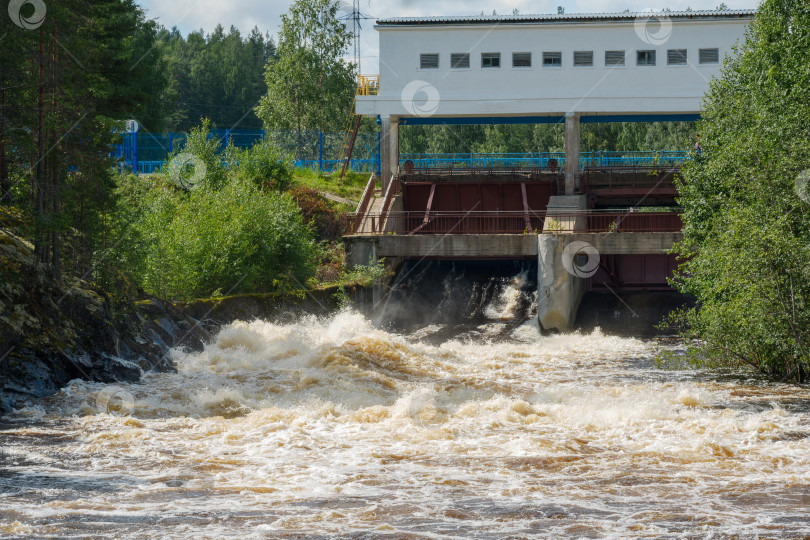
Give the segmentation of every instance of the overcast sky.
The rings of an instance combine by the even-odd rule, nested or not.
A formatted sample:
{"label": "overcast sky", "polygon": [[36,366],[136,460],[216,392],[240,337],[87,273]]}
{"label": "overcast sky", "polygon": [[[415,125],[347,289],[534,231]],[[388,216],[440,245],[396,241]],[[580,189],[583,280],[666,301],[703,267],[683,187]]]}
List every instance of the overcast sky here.
{"label": "overcast sky", "polygon": [[[557,5],[562,5],[567,13],[601,12],[646,11],[668,7],[673,10],[686,9],[713,9],[723,1],[732,9],[754,8],[758,3],[754,0],[494,0],[361,0],[361,11],[375,19],[402,16],[449,15],[491,14],[494,8],[500,14],[509,14],[516,8],[521,14],[544,13],[557,13]],[[226,30],[233,25],[245,33],[256,27],[275,36],[278,30],[281,14],[287,11],[292,0],[138,0],[150,17],[156,19],[167,28],[176,26],[185,34],[193,30],[203,29],[207,33],[213,30],[219,22]],[[362,72],[367,73],[377,73],[378,43],[372,20],[367,20],[361,38],[362,58]],[[346,13],[351,13],[351,0],[340,0],[349,7]]]}

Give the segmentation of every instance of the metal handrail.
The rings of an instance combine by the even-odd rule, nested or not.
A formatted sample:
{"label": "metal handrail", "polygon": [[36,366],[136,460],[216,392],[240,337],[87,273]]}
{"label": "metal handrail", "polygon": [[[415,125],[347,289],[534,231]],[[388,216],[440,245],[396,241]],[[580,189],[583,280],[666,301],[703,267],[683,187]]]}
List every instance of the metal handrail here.
{"label": "metal handrail", "polygon": [[512,234],[550,232],[678,232],[682,229],[681,211],[661,212],[600,210],[556,212],[543,211],[518,211],[392,211],[376,213],[351,214],[347,234],[356,234],[363,228],[362,234],[382,234],[382,222],[394,224],[385,228],[397,234]]}
{"label": "metal handrail", "polygon": [[357,91],[356,95],[361,96],[370,96],[379,94],[379,75],[357,75]]}

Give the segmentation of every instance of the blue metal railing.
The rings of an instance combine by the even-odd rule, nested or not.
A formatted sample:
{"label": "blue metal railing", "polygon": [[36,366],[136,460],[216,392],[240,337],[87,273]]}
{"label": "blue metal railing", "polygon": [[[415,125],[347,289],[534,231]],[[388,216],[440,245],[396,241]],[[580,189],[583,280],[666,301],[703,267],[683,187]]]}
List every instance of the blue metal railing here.
{"label": "blue metal railing", "polygon": [[404,165],[406,161],[411,161],[414,169],[447,169],[451,168],[490,169],[549,169],[549,161],[557,160],[557,167],[561,167],[564,163],[564,152],[545,152],[541,153],[478,153],[456,154],[401,154],[399,164]]}
{"label": "blue metal railing", "polygon": [[[333,172],[341,168],[343,161],[336,159],[301,159],[294,162],[295,168],[307,168],[315,170],[320,170],[326,172]],[[364,159],[351,159],[349,169],[356,172],[378,172],[380,169],[380,156],[375,154],[372,158]]]}
{"label": "blue metal railing", "polygon": [[[209,139],[219,140],[221,152],[230,144],[239,149],[249,148],[265,140],[271,141],[284,152],[291,155],[300,151],[306,158],[298,161],[297,166],[314,168],[329,171],[334,170],[338,165],[335,158],[339,153],[343,140],[343,133],[308,131],[300,133],[292,131],[238,130],[210,130]],[[137,173],[148,174],[158,172],[167,166],[169,157],[184,148],[188,135],[182,132],[160,133],[152,133],[141,129],[138,133],[123,133],[121,142],[112,146],[111,156],[119,161],[120,165]],[[371,134],[363,133],[358,135],[351,165],[353,170],[369,172],[380,168],[379,147],[380,141],[379,134]]]}
{"label": "blue metal railing", "polygon": [[[438,154],[401,154],[399,164],[404,165],[406,161],[410,161],[415,169],[448,169],[452,168],[489,169],[534,169],[551,170],[550,163],[556,162],[556,169],[563,169],[566,161],[564,152],[545,152],[520,154],[500,153]],[[664,165],[679,165],[689,158],[686,151],[633,152],[589,151],[580,153],[580,167],[601,168],[642,167]]]}
{"label": "blue metal railing", "polygon": [[[220,140],[220,146],[224,149],[228,142],[238,148],[248,148],[264,140],[270,140],[289,153],[300,147],[307,157],[294,162],[296,167],[332,172],[340,167],[342,161],[330,157],[338,155],[342,133],[305,132],[300,139],[296,132],[266,132],[262,130],[212,130],[210,137]],[[414,169],[492,169],[522,169],[545,170],[564,169],[566,155],[562,152],[535,152],[528,153],[400,154],[400,166],[410,161]],[[122,143],[114,146],[111,155],[132,171],[143,174],[152,174],[166,169],[169,156],[183,147],[188,136],[184,133],[162,133],[154,134],[142,131],[123,135]],[[590,151],[580,153],[580,168],[620,168],[679,165],[689,158],[685,151],[634,152]],[[350,169],[359,172],[380,171],[381,166],[378,134],[362,134],[362,140],[355,149],[354,157],[350,162]]]}
{"label": "blue metal railing", "polygon": [[582,167],[603,168],[607,168],[670,165],[680,165],[689,159],[687,151],[661,151],[639,152],[622,152],[593,151],[580,153],[580,164]]}

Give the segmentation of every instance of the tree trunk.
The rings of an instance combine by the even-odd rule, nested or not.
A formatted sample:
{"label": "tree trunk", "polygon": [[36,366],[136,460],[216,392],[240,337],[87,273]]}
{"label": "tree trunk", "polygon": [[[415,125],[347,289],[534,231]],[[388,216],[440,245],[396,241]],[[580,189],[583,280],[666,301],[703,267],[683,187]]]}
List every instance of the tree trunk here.
{"label": "tree trunk", "polygon": [[[8,160],[5,149],[7,128],[4,114],[0,112],[0,204],[11,204],[11,185],[8,170]],[[4,111],[6,106],[6,98],[4,90],[0,90],[0,111]]]}
{"label": "tree trunk", "polygon": [[296,93],[296,98],[297,120],[297,159],[302,159],[303,151],[302,129],[301,124],[301,115],[300,94]]}
{"label": "tree trunk", "polygon": [[[59,198],[58,187],[59,173],[58,152],[51,152],[50,165],[50,180],[51,212],[51,246],[52,250],[51,259],[54,271],[59,274],[61,270],[60,238],[58,229],[56,225],[56,218],[59,212]],[[58,31],[54,30],[51,42],[52,52],[51,75],[51,111],[50,144],[57,144],[56,128],[57,112],[57,81],[58,51],[57,45],[58,41]]]}
{"label": "tree trunk", "polygon": [[40,35],[38,55],[38,91],[37,108],[38,112],[36,166],[32,172],[35,176],[34,205],[33,213],[34,219],[34,238],[35,256],[39,262],[47,263],[47,252],[42,229],[45,218],[45,195],[44,191],[45,175],[44,151],[45,139],[44,111],[45,103],[45,64],[44,30],[40,29]]}

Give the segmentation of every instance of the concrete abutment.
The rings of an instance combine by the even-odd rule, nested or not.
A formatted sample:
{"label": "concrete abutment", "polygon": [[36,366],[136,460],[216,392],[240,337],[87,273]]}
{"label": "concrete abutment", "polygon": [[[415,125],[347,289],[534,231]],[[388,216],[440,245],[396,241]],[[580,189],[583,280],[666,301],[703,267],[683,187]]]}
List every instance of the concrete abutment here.
{"label": "concrete abutment", "polygon": [[537,278],[538,288],[538,298],[537,302],[538,316],[538,322],[543,330],[567,331],[572,329],[577,316],[579,306],[587,287],[587,280],[583,277],[577,277],[570,270],[571,261],[565,262],[568,255],[566,248],[570,240],[563,235],[538,235],[538,274]]}

